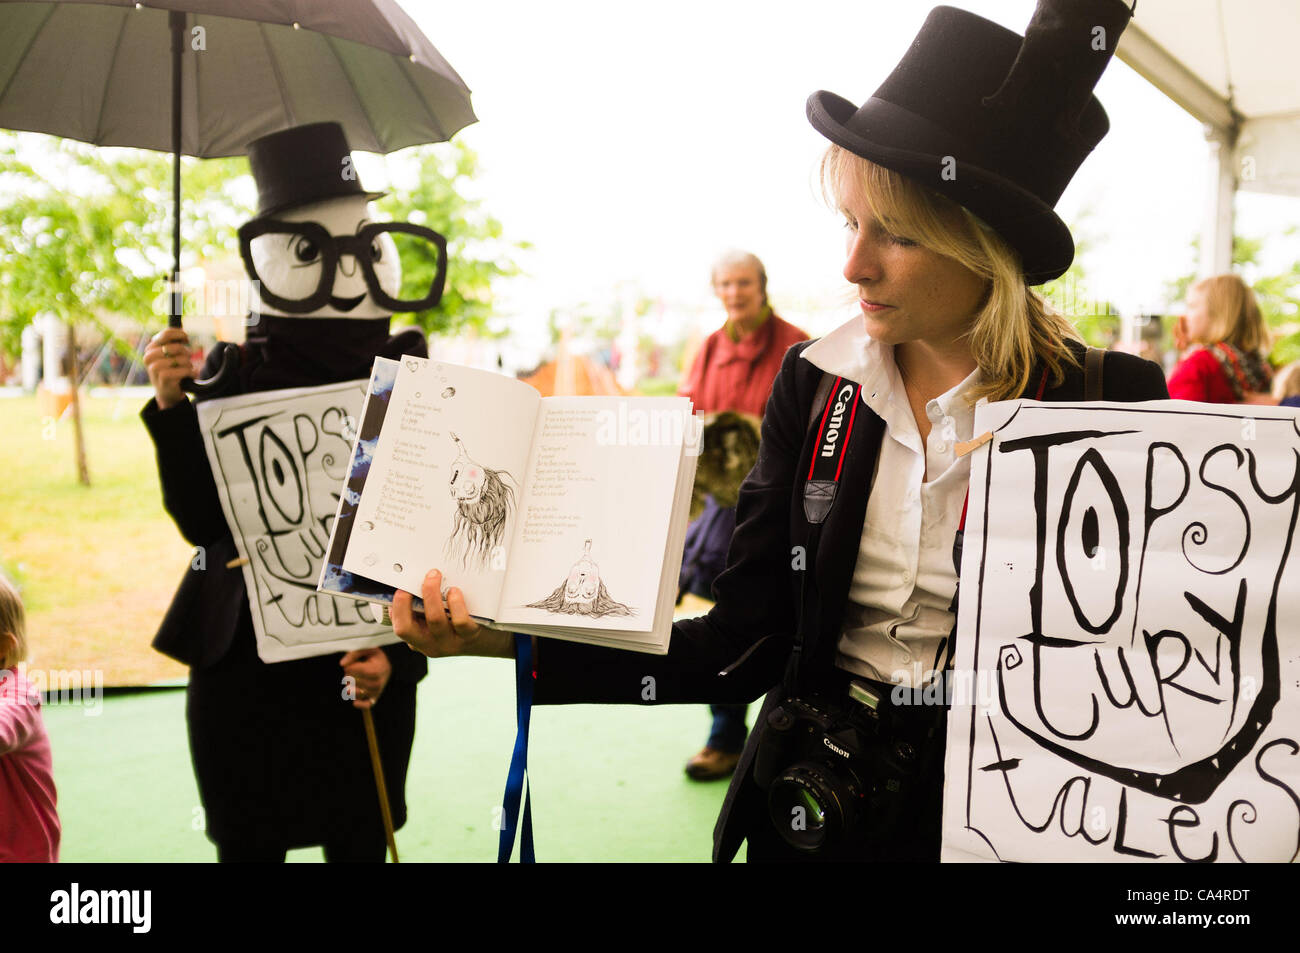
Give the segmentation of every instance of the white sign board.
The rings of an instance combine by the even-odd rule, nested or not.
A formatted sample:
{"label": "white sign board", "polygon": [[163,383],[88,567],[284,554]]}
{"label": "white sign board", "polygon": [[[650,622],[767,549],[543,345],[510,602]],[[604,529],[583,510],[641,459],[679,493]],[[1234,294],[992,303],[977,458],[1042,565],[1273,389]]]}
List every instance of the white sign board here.
{"label": "white sign board", "polygon": [[1294,539],[1300,502],[1300,439],[1295,410],[1172,402],[1075,405],[1012,401],[978,408],[974,432],[992,431],[994,439],[972,455],[971,489],[964,544],[957,644],[946,754],[943,856],[945,860],[1062,861],[1290,861],[1300,849],[1300,590]]}
{"label": "white sign board", "polygon": [[356,422],[366,391],[366,380],[333,385],[268,391],[203,402],[197,406],[200,426],[228,525],[241,559],[260,658],[267,662],[284,661],[397,642],[392,629],[381,624],[380,608],[367,602],[318,592],[316,588],[355,437]]}

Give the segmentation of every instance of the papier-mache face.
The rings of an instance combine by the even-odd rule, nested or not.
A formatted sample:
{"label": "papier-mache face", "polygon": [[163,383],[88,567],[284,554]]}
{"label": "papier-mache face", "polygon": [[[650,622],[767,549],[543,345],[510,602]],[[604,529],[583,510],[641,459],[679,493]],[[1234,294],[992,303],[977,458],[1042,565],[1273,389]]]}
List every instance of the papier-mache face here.
{"label": "papier-mache face", "polygon": [[[306,299],[320,286],[323,261],[321,251],[310,238],[273,233],[255,240],[250,248],[258,278],[259,313],[287,317],[388,319],[392,313],[374,301],[367,286],[361,265],[352,255],[342,255],[338,263],[328,304],[311,312],[295,314],[275,308],[262,298],[259,290],[264,286],[283,299]],[[274,217],[280,221],[317,223],[334,236],[354,236],[362,226],[376,220],[374,210],[364,195],[330,199],[277,213]],[[390,234],[380,234],[371,243],[371,264],[381,287],[394,297],[400,296],[401,268],[396,245]]]}

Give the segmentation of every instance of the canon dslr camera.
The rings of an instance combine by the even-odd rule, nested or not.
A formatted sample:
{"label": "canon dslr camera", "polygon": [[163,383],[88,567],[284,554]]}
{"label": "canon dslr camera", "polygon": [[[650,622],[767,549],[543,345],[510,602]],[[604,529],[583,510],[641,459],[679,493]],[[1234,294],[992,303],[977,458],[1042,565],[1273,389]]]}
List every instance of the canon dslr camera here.
{"label": "canon dslr camera", "polygon": [[754,780],[767,791],[770,816],[775,828],[792,847],[827,858],[859,856],[888,833],[916,779],[918,756],[913,742],[897,735],[882,720],[878,696],[859,681],[850,681],[846,697],[818,693],[789,698],[768,714],[766,731],[755,755]]}

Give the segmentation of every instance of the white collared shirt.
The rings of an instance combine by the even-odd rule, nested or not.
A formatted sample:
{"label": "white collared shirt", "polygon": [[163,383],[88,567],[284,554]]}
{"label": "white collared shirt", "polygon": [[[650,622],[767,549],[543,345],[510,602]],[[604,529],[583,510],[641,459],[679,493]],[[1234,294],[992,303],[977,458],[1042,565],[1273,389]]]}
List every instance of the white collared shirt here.
{"label": "white collared shirt", "polygon": [[973,436],[974,410],[968,395],[981,378],[978,368],[952,389],[927,403],[931,430],[924,446],[893,356],[893,346],[879,343],[866,334],[861,317],[856,317],[807,347],[801,355],[822,370],[862,384],[863,403],[884,420],[886,427],[869,496],[859,553],[850,588],[836,660],[838,667],[869,678],[911,686],[923,685],[925,673],[941,665],[941,644],[953,628],[954,616],[949,610],[958,579],[952,561],[953,544],[966,497],[970,470],[969,456],[956,457],[954,445]]}

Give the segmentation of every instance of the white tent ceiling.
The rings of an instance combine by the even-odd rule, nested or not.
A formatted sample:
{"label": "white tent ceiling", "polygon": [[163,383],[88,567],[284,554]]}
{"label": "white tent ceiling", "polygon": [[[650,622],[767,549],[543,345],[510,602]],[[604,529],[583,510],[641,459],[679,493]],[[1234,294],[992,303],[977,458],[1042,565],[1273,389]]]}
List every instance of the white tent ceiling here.
{"label": "white tent ceiling", "polygon": [[1232,195],[1239,189],[1300,197],[1300,48],[1300,0],[1138,0],[1137,14],[1121,40],[1116,55],[1207,126],[1212,165],[1205,232],[1202,242],[1203,273],[1227,271],[1231,263]]}

